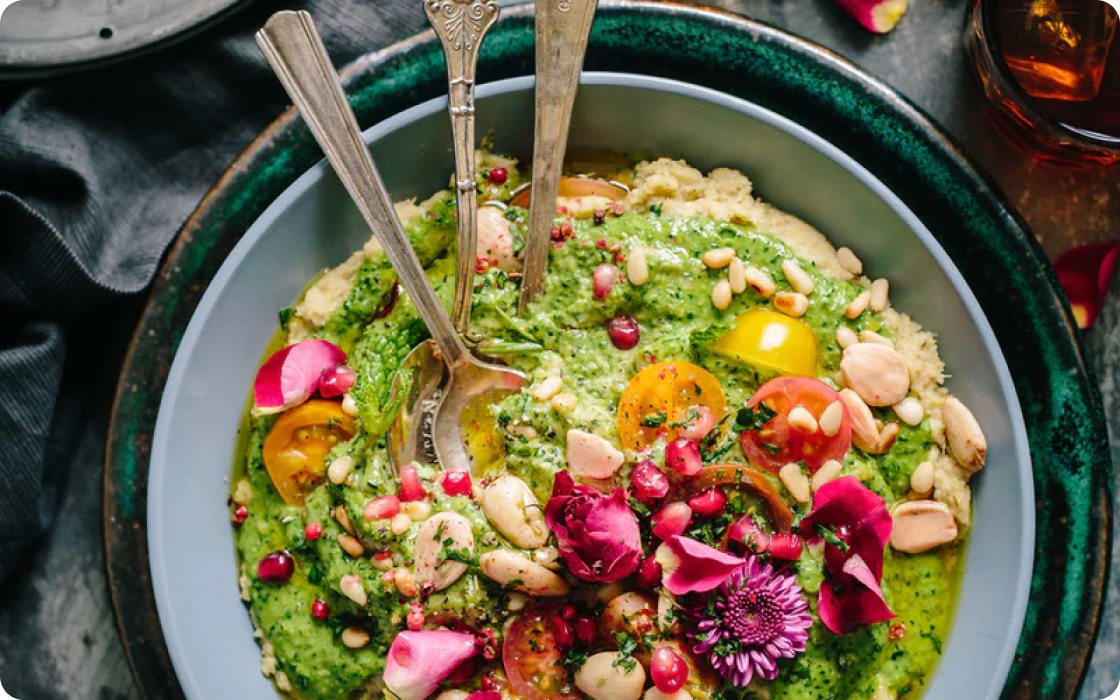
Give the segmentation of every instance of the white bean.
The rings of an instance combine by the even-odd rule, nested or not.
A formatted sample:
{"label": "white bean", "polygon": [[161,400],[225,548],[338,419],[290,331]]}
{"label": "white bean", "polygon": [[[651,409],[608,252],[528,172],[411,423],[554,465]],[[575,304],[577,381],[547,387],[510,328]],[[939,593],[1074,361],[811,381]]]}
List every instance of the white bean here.
{"label": "white bean", "polygon": [[496,529],[516,546],[526,549],[535,549],[543,546],[548,541],[549,533],[539,502],[528,485],[521,479],[511,474],[503,474],[485,487],[481,501],[481,507],[483,512]]}
{"label": "white bean", "polygon": [[599,436],[577,429],[570,429],[566,436],[566,459],[571,472],[579,477],[597,479],[607,479],[613,476],[625,462],[625,456],[607,440]]}
{"label": "white bean", "polygon": [[446,589],[464,574],[468,567],[466,563],[455,561],[441,561],[445,548],[458,551],[464,551],[473,555],[475,544],[470,521],[460,514],[449,512],[441,512],[426,520],[417,533],[414,548],[414,564],[416,572],[416,579],[421,583],[431,582],[437,591]]}
{"label": "white bean", "polygon": [[494,550],[483,555],[479,561],[480,568],[485,575],[501,585],[513,585],[516,590],[538,597],[554,597],[567,595],[570,591],[570,587],[566,581],[548,569],[525,557],[506,550]]}
{"label": "white bean", "polygon": [[590,656],[575,674],[575,685],[593,700],[640,700],[646,680],[645,671],[640,664],[634,663],[627,668],[625,664],[616,664],[620,657],[619,652],[601,652]]}

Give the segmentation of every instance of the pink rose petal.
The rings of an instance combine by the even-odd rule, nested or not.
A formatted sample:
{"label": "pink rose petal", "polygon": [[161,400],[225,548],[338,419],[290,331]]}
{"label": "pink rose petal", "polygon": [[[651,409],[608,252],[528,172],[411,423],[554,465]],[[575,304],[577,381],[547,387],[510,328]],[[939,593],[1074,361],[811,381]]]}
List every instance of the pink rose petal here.
{"label": "pink rose petal", "polygon": [[584,580],[598,582],[613,582],[632,574],[641,562],[642,548],[638,523],[628,504],[626,493],[615,487],[608,496],[586,485],[576,484],[568,472],[562,471],[555,475],[552,495],[546,505],[545,516],[548,526],[557,536],[558,550],[572,574]]}
{"label": "pink rose petal", "polygon": [[254,385],[254,395],[257,412],[262,414],[277,413],[305,402],[317,390],[323,371],[346,362],[346,355],[341,349],[328,341],[313,339],[290,345],[274,353],[258,371]]}
{"label": "pink rose petal", "polygon": [[474,635],[442,630],[430,631],[402,631],[395,638],[388,652],[383,680],[386,686],[398,700],[424,700],[463,662],[475,655],[478,650]]}
{"label": "pink rose petal", "polygon": [[721,552],[709,546],[692,539],[679,536],[672,536],[658,547],[655,560],[662,566],[662,585],[674,595],[682,595],[694,592],[705,592],[715,589],[735,570],[743,566],[744,560],[736,556]]}
{"label": "pink rose petal", "polygon": [[1084,329],[1092,327],[1102,307],[1110,284],[1120,248],[1120,242],[1113,241],[1076,247],[1061,255],[1054,263],[1054,269],[1072,308],[1078,327]]}
{"label": "pink rose petal", "polygon": [[818,600],[818,613],[822,621],[829,630],[837,634],[846,634],[866,624],[884,622],[895,617],[883,598],[878,580],[859,555],[854,555],[844,564],[843,573],[848,577],[835,577],[824,582],[821,587]]}

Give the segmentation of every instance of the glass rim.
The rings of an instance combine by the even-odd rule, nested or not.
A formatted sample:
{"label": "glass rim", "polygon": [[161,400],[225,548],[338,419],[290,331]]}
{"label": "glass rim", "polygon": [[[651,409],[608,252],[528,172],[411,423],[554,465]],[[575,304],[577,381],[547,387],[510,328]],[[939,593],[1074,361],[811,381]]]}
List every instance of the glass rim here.
{"label": "glass rim", "polygon": [[[1006,89],[1014,95],[1018,103],[1028,111],[1033,120],[1043,122],[1050,128],[1077,142],[1094,147],[1098,147],[1120,152],[1120,138],[1098,132],[1085,130],[1068,124],[1052,116],[1042,109],[1035,100],[1012,75],[995,40],[990,11],[997,0],[978,0],[982,25],[982,38],[991,64]],[[1098,0],[1107,7],[1110,5],[1102,0]]]}

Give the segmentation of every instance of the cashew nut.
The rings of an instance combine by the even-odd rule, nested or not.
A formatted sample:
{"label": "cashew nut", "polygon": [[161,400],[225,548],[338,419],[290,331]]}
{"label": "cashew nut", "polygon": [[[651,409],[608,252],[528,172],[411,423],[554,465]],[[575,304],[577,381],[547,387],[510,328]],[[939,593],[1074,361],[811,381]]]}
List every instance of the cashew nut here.
{"label": "cashew nut", "polygon": [[437,591],[447,589],[467,571],[467,563],[455,561],[441,561],[444,549],[466,551],[472,555],[474,551],[474,540],[470,522],[464,516],[451,512],[441,512],[425,521],[416,536],[414,552],[416,579],[418,583],[431,582]]}
{"label": "cashew nut", "polygon": [[518,547],[529,549],[535,549],[543,546],[548,541],[549,533],[539,502],[528,485],[521,479],[510,474],[504,474],[485,487],[481,501],[481,507],[484,513],[497,530]]}
{"label": "cashew nut", "polygon": [[486,256],[501,269],[508,272],[519,270],[522,266],[522,261],[516,257],[513,247],[514,238],[511,232],[510,223],[505,217],[502,211],[495,207],[486,206],[478,208],[477,219],[477,249],[479,253]]}
{"label": "cashew nut", "polygon": [[986,439],[979,424],[970,410],[954,397],[949,397],[942,406],[942,417],[951,453],[961,465],[973,472],[981,470],[985,466],[987,446]]}
{"label": "cashew nut", "polygon": [[494,550],[483,555],[478,562],[485,575],[501,585],[511,585],[517,590],[534,596],[545,597],[565,596],[571,589],[566,581],[548,569],[525,557],[506,550]]}
{"label": "cashew nut", "polygon": [[890,543],[895,550],[910,553],[920,553],[955,540],[958,534],[958,529],[951,510],[946,504],[928,500],[918,500],[900,504],[892,511],[893,525]]}
{"label": "cashew nut", "polygon": [[593,700],[640,700],[646,680],[645,672],[640,664],[634,663],[629,668],[624,664],[614,665],[621,656],[616,652],[601,652],[591,656],[575,674],[575,685]]}
{"label": "cashew nut", "polygon": [[853,390],[870,406],[890,406],[901,402],[908,394],[911,382],[909,368],[904,358],[895,349],[879,344],[862,342],[850,346],[844,350],[840,366],[847,386]]}

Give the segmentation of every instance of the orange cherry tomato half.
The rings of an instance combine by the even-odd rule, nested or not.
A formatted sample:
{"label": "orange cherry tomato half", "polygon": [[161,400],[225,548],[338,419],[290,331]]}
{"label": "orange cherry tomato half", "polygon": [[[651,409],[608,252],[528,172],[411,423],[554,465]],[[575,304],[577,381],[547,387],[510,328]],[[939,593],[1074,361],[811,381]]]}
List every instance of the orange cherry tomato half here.
{"label": "orange cherry tomato half", "polygon": [[[744,430],[740,436],[741,448],[750,461],[775,473],[789,463],[803,462],[810,473],[814,473],[826,460],[841,460],[850,448],[852,435],[850,414],[834,390],[819,379],[798,377],[782,377],[767,382],[748,401],[747,407],[753,409],[762,404],[776,415],[757,430]],[[805,408],[818,422],[825,409],[834,402],[840,402],[842,417],[840,428],[833,436],[827,436],[819,428],[813,432],[807,432],[789,425],[788,418],[790,411],[797,407]]]}
{"label": "orange cherry tomato half", "polygon": [[321,480],[326,470],[325,458],[336,445],[351,439],[356,431],[355,419],[343,412],[339,401],[313,400],[282,413],[266,437],[263,446],[263,457],[266,468],[277,490],[287,504],[296,505],[302,503],[305,494]]}
{"label": "orange cherry tomato half", "polygon": [[705,406],[717,422],[728,412],[725,396],[717,379],[709,371],[688,362],[673,361],[654,364],[635,375],[622,394],[618,409],[618,427],[620,438],[624,445],[634,450],[640,450],[650,445],[660,436],[669,442],[677,437],[683,423],[688,421],[690,408]]}
{"label": "orange cherry tomato half", "polygon": [[[570,198],[578,197],[599,196],[615,201],[625,198],[627,194],[626,190],[620,187],[601,180],[587,178],[570,177],[560,179],[558,196]],[[531,203],[531,186],[520,191],[509,201],[508,206],[528,209]]]}
{"label": "orange cherry tomato half", "polygon": [[503,642],[502,659],[508,681],[517,695],[524,700],[576,700],[583,695],[569,680],[568,673],[559,663],[565,653],[557,644],[553,618],[560,618],[561,606],[546,604],[535,604],[525,609],[510,627]]}

